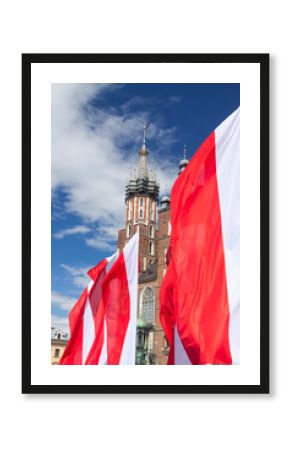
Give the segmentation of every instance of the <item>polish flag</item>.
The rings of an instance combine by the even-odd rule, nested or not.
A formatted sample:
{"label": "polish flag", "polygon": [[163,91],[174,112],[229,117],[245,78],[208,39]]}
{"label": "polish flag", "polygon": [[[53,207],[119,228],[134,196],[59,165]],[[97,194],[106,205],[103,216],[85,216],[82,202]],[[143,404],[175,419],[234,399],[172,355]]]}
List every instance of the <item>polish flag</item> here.
{"label": "polish flag", "polygon": [[136,330],[137,326],[138,272],[139,233],[138,231],[125,246],[123,251],[118,257],[118,252],[104,260],[88,272],[91,281],[72,310],[69,316],[71,337],[59,364],[68,364],[72,365],[79,364],[93,365],[110,364],[135,364]]}
{"label": "polish flag", "polygon": [[95,358],[96,364],[103,364],[106,359],[106,346],[104,330],[104,310],[102,298],[102,284],[106,275],[118,257],[118,251],[114,255],[103,260],[95,267],[89,270],[88,274],[91,279],[88,285],[84,290],[81,296],[74,306],[69,315],[70,340],[67,345],[64,353],[59,363],[61,365],[80,365],[85,364],[89,353],[95,340],[98,340],[98,347],[95,352]]}
{"label": "polish flag", "polygon": [[138,269],[139,237],[139,229],[126,245],[103,282],[103,295],[105,308],[107,340],[107,365],[135,365],[136,340],[137,322],[138,290]]}
{"label": "polish flag", "polygon": [[160,319],[170,345],[168,364],[218,364],[227,365],[240,363],[240,177],[240,109],[238,108],[210,134],[195,154],[185,170],[179,175],[172,189],[171,200],[171,259],[160,290]]}

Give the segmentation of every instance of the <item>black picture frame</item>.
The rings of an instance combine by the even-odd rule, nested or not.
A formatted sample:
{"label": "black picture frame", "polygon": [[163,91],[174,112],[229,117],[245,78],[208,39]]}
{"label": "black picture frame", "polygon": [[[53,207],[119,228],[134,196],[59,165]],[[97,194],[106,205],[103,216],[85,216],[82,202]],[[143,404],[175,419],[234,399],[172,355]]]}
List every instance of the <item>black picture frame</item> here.
{"label": "black picture frame", "polygon": [[[22,54],[22,61],[22,393],[73,394],[211,394],[248,394],[269,393],[269,58],[269,54]],[[31,67],[32,63],[123,63],[209,63],[255,63],[260,65],[260,250],[260,384],[256,385],[113,385],[32,385],[31,380]]]}

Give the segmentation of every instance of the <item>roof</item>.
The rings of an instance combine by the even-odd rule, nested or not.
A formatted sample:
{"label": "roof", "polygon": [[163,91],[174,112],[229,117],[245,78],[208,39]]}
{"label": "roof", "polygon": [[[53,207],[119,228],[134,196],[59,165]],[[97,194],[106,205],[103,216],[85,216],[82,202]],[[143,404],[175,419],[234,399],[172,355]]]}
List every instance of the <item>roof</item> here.
{"label": "roof", "polygon": [[189,161],[186,159],[182,159],[179,164],[179,168],[181,166],[188,165]]}
{"label": "roof", "polygon": [[51,339],[64,340],[68,340],[69,338],[69,334],[66,332],[60,329],[53,326],[51,328]]}

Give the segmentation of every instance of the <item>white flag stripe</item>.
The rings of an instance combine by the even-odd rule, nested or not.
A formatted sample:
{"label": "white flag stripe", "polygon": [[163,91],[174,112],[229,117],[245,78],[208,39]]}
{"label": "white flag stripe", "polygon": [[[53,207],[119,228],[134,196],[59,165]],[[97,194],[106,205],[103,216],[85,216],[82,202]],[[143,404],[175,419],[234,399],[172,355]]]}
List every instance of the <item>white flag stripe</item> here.
{"label": "white flag stripe", "polygon": [[83,323],[83,336],[82,359],[82,365],[83,363],[84,365],[88,355],[94,341],[95,335],[95,326],[90,303],[89,296],[90,291],[94,283],[91,279],[87,287],[87,291],[88,293],[85,307]]}
{"label": "white flag stripe", "polygon": [[133,365],[135,364],[136,341],[137,319],[138,291],[138,266],[139,244],[139,229],[136,233],[125,246],[123,251],[127,277],[130,300],[130,317],[120,360],[120,365],[128,364]]}
{"label": "white flag stripe", "polygon": [[176,325],[175,324],[174,331],[174,365],[191,365],[191,361],[190,361],[181,341],[179,335]]}
{"label": "white flag stripe", "polygon": [[101,354],[99,360],[98,365],[106,365],[107,363],[107,333],[106,320],[104,320],[104,339],[102,347]]}
{"label": "white flag stripe", "polygon": [[240,107],[215,129],[216,153],[216,169],[221,213],[223,241],[225,258],[226,272],[230,314],[230,328],[229,333],[232,364],[240,364]]}

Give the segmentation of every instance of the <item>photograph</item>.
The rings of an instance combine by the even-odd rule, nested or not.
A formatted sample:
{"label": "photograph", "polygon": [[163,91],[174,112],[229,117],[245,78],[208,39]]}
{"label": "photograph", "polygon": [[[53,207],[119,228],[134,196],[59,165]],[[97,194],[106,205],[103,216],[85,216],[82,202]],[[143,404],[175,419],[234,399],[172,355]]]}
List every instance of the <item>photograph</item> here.
{"label": "photograph", "polygon": [[[51,364],[239,364],[239,311],[240,303],[239,280],[239,123],[240,85],[235,84],[52,84],[52,283]],[[177,298],[167,292],[171,276]],[[124,269],[127,275],[123,281]]]}
{"label": "photograph", "polygon": [[[31,129],[31,136],[24,135],[23,148],[31,154],[31,196],[26,198],[31,205],[31,299],[23,298],[23,390],[27,392],[157,392],[214,392],[268,392],[268,325],[267,321],[268,289],[266,273],[268,262],[267,220],[263,223],[262,216],[267,216],[268,200],[267,194],[268,178],[267,165],[268,55],[23,55],[23,108],[31,111],[31,117],[24,116],[24,130]],[[41,283],[43,303],[39,302],[37,293]]]}

